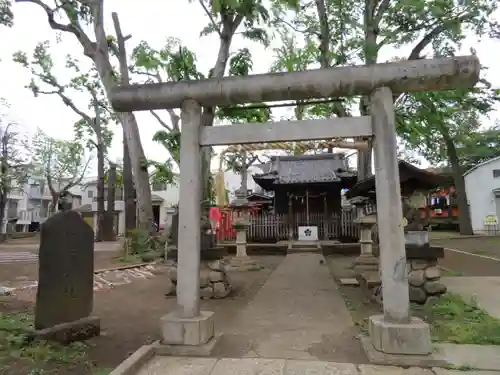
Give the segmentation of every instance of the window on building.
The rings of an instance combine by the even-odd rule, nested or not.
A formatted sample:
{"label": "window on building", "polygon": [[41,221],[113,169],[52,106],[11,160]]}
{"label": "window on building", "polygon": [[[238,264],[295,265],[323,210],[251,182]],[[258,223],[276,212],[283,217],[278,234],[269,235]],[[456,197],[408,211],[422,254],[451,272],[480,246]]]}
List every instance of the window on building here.
{"label": "window on building", "polygon": [[152,190],[155,191],[160,191],[167,190],[167,184],[165,183],[154,183],[152,187]]}
{"label": "window on building", "polygon": [[492,173],[493,173],[493,177],[496,178],[500,178],[500,169],[494,169]]}
{"label": "window on building", "polygon": [[93,198],[94,194],[94,191],[92,190],[88,190],[88,198]]}

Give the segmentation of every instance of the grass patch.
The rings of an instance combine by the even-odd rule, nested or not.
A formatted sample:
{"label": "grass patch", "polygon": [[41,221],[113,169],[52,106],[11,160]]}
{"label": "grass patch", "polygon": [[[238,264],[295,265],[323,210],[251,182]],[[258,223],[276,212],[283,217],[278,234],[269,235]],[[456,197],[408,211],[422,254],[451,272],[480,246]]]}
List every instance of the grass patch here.
{"label": "grass patch", "polygon": [[463,276],[465,275],[461,272],[441,268],[441,276],[444,277],[458,277]]}
{"label": "grass patch", "polygon": [[248,271],[260,271],[265,269],[265,267],[263,266],[256,265],[254,266],[253,266],[249,268],[248,267]]}
{"label": "grass patch", "polygon": [[76,343],[66,346],[40,341],[35,341],[29,340],[33,331],[33,316],[28,313],[0,313],[0,374],[20,374],[33,375],[83,373],[92,373],[93,369],[92,364],[87,355],[87,345],[80,343]]}
{"label": "grass patch", "polygon": [[484,310],[478,307],[475,301],[467,303],[460,296],[450,293],[448,293],[433,302],[421,307],[414,306],[414,310],[418,316],[422,317],[431,324],[432,339],[436,342],[443,342],[461,344],[496,345],[500,345],[500,320],[491,316]]}
{"label": "grass patch", "polygon": [[143,263],[139,255],[128,255],[127,257],[123,257],[119,258],[119,261],[122,263],[134,264],[135,263]]}

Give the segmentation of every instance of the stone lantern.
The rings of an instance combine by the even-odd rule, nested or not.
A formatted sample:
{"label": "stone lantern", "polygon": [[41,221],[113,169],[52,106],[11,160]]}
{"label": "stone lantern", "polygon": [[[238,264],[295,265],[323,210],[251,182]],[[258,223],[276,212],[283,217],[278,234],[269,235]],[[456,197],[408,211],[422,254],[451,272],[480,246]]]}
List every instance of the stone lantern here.
{"label": "stone lantern", "polygon": [[375,284],[380,283],[379,270],[379,259],[373,255],[373,244],[372,235],[373,229],[377,222],[376,209],[372,202],[368,198],[360,197],[356,197],[351,200],[351,202],[357,209],[357,218],[353,221],[359,226],[360,232],[360,239],[359,241],[361,250],[359,255],[354,262],[353,266],[358,278],[361,277],[365,282]]}
{"label": "stone lantern", "polygon": [[231,203],[230,207],[239,214],[234,220],[233,227],[236,231],[236,256],[228,259],[231,266],[240,270],[244,270],[254,268],[257,263],[247,255],[247,231],[250,225],[249,212],[250,206],[246,194],[247,193],[240,189],[235,192],[237,198]]}

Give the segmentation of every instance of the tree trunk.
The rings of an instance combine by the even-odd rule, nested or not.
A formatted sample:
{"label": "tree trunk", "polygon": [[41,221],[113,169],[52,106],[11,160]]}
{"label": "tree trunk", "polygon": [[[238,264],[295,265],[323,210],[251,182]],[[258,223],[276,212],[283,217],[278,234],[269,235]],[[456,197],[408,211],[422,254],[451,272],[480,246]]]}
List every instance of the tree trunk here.
{"label": "tree trunk", "polygon": [[[137,124],[135,117],[132,113],[126,113],[124,117],[124,130],[126,134],[126,140],[129,152],[133,175],[135,179],[135,185],[136,199],[138,210],[138,228],[147,231],[151,234],[154,234],[153,219],[152,196],[147,165],[147,161],[144,156]],[[126,125],[126,123],[132,123],[132,126]]]}
{"label": "tree trunk", "polygon": [[115,205],[116,194],[115,190],[116,184],[116,164],[110,163],[109,171],[108,175],[107,194],[107,208],[104,215],[104,225],[105,229],[103,232],[103,241],[112,241],[116,240],[116,233],[114,229]]}
{"label": "tree trunk", "polygon": [[[5,217],[5,209],[7,205],[8,197],[8,193],[7,184],[11,181],[7,181],[8,175],[8,138],[6,133],[2,138],[2,156],[0,170],[2,183],[0,189],[0,232],[3,232],[3,225]],[[4,237],[1,238],[4,239]]]}
{"label": "tree trunk", "polygon": [[130,231],[136,228],[137,223],[136,214],[137,207],[136,207],[134,187],[133,178],[129,153],[126,141],[125,135],[124,134],[123,143],[123,174],[122,178],[123,182],[123,190],[125,205],[125,234],[127,237],[130,235]]}
{"label": "tree trunk", "polygon": [[[5,211],[7,204],[7,198],[8,192],[4,191],[7,189],[1,189],[3,190],[0,194],[0,233],[4,235],[4,229]],[[2,235],[1,237],[0,235],[0,242],[2,242],[5,238],[6,237]],[[5,234],[7,231],[7,224],[5,227]]]}
{"label": "tree trunk", "polygon": [[[147,164],[136,119],[132,112],[120,113],[121,121],[128,150],[128,155],[130,156],[131,168],[135,184],[136,196],[136,200],[138,208],[138,228],[148,231],[151,235],[155,232],[154,227],[154,218],[153,214],[151,189]],[[125,44],[125,38],[122,32],[117,14],[113,12],[112,16],[117,37],[119,66],[120,68],[120,83],[127,86],[130,83]],[[109,100],[111,91],[115,84],[113,76],[114,72],[109,60],[109,56],[105,56],[97,52],[95,61],[103,81]],[[98,35],[105,40],[98,40],[103,45],[107,43],[104,30]]]}
{"label": "tree trunk", "polygon": [[50,215],[48,216],[54,215],[57,211],[57,207],[59,199],[59,193],[54,191],[51,191],[51,207],[49,211]]}
{"label": "tree trunk", "polygon": [[[371,65],[376,64],[378,55],[377,42],[377,35],[376,31],[379,22],[375,18],[376,12],[375,10],[377,2],[374,0],[365,0],[364,19],[364,56],[366,65]],[[357,175],[358,181],[364,180],[372,175],[372,147],[371,141],[368,150],[358,150],[357,169]],[[369,98],[365,96],[361,98],[360,107],[360,111],[361,115],[367,115],[369,112]]]}
{"label": "tree trunk", "polygon": [[[216,62],[210,76],[212,78],[220,78],[224,76],[225,70],[229,59],[231,42],[235,31],[239,24],[235,25],[225,25],[221,33],[219,49]],[[211,158],[212,154],[211,147],[204,147],[202,150],[202,173],[203,185],[202,200],[206,201],[210,200],[212,187],[211,180]],[[215,115],[214,108],[204,108],[202,116],[202,122],[203,126],[213,126]],[[208,218],[208,212],[202,212],[202,215],[206,215]],[[208,211],[210,205],[206,205]]]}
{"label": "tree trunk", "polygon": [[[96,237],[96,241],[98,242],[102,241],[104,237],[108,237],[108,233],[104,234],[106,229],[105,226],[105,173],[104,166],[105,160],[104,149],[104,145],[98,141],[97,150],[97,173],[98,177],[97,186],[97,220]],[[101,138],[98,134],[97,139]]]}
{"label": "tree trunk", "polygon": [[456,148],[452,139],[446,135],[443,134],[445,141],[449,161],[453,174],[459,213],[459,224],[460,234],[465,235],[473,235],[473,231],[469,206],[467,196],[465,185],[465,181],[461,170]]}

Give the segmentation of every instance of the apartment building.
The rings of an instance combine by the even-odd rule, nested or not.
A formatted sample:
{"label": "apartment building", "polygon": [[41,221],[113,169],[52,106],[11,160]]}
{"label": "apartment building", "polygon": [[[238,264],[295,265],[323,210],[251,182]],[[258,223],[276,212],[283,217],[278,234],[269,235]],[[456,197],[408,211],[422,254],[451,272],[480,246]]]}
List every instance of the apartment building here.
{"label": "apartment building", "polygon": [[[12,189],[8,197],[2,230],[5,231],[9,220],[17,218],[15,230],[20,232],[27,231],[37,231],[39,227],[48,217],[51,196],[45,177],[31,176],[23,186],[17,186]],[[167,218],[167,211],[179,201],[179,176],[175,176],[172,184],[160,183],[152,183],[153,210],[154,218],[159,228],[163,227]],[[69,190],[73,195],[73,208],[80,212],[89,225],[96,229],[97,221],[97,179],[91,179],[79,186],[75,186]],[[115,227],[118,235],[123,235],[125,231],[125,205],[122,187],[117,187],[115,191]],[[234,199],[234,192],[240,187],[241,177],[232,171],[225,171],[225,186],[229,192],[230,200]],[[256,185],[251,177],[252,173],[259,172],[258,168],[254,171],[252,166],[249,171],[248,188],[254,191]],[[107,207],[107,187],[105,187],[105,207]]]}
{"label": "apartment building", "polygon": [[[16,219],[14,226],[14,230],[18,232],[37,231],[40,225],[47,219],[52,198],[45,177],[32,176],[27,180],[25,184],[13,187],[9,193],[4,215],[4,222],[1,223],[3,232],[5,232],[7,223],[12,222]],[[81,205],[81,197],[73,192],[73,207],[77,207]]]}
{"label": "apartment building", "polygon": [[[167,209],[178,202],[178,177],[176,177],[173,184],[166,184],[162,183],[158,184],[152,183],[152,199],[154,219],[159,228],[163,227],[165,223],[167,215]],[[78,192],[81,197],[81,205],[78,210],[89,224],[95,229],[97,225],[97,180],[94,179],[81,186]],[[115,200],[114,204],[115,216],[115,230],[118,235],[123,235],[125,231],[125,204],[122,187],[116,187],[115,192]],[[107,210],[107,187],[105,187],[105,207]]]}

